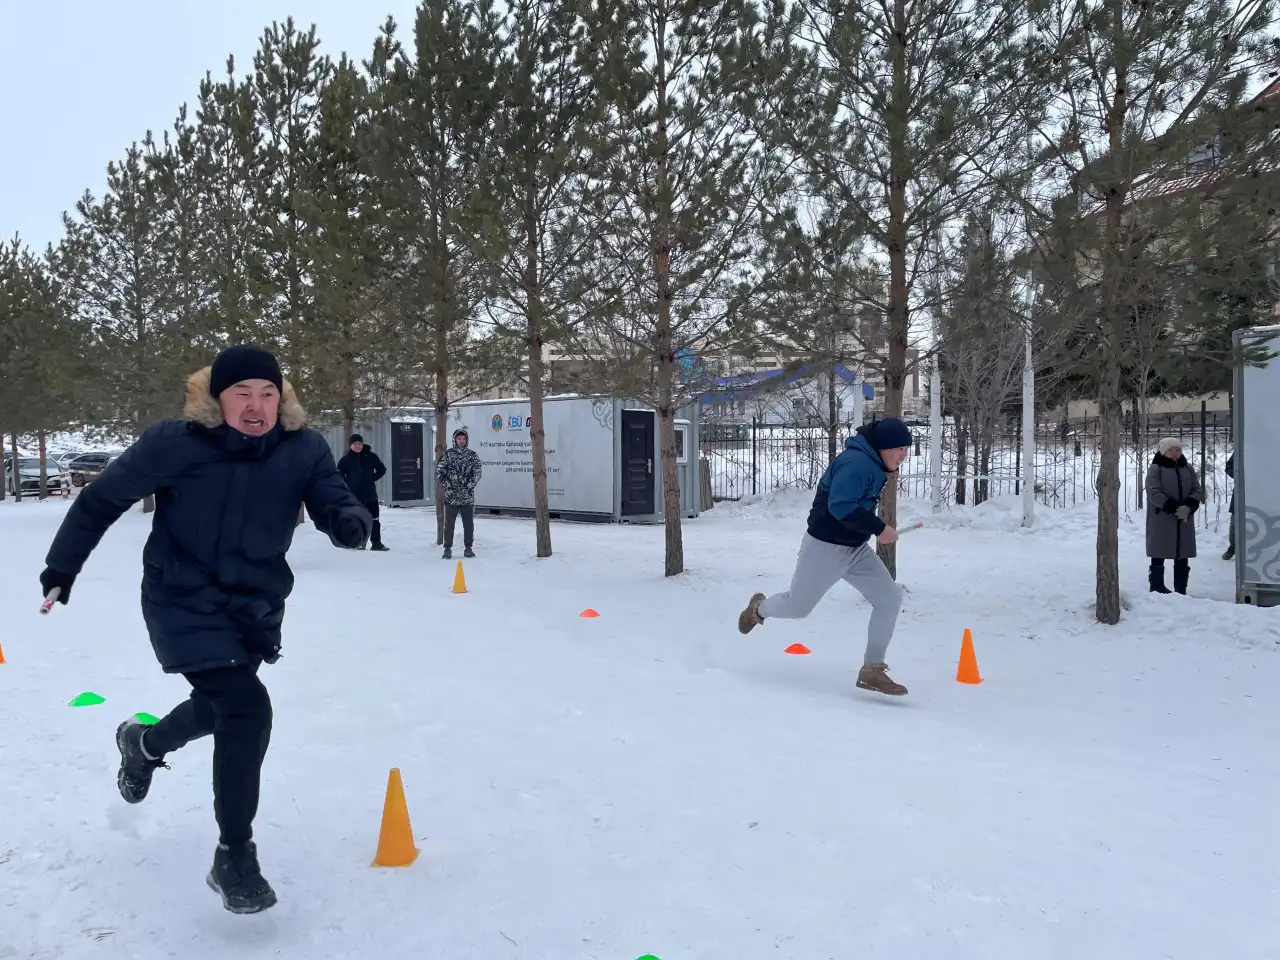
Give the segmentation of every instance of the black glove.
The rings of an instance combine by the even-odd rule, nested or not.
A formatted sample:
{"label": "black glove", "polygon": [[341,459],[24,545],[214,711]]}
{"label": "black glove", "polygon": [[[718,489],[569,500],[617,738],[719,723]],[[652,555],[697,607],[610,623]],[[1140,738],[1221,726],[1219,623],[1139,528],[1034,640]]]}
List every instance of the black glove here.
{"label": "black glove", "polygon": [[70,592],[76,578],[76,574],[70,574],[47,567],[40,575],[40,582],[42,590],[42,599],[47,597],[54,587],[60,588],[58,602],[64,604],[68,603]]}
{"label": "black glove", "polygon": [[1176,514],[1177,510],[1179,506],[1179,502],[1170,497],[1166,499],[1163,508],[1163,512],[1170,514]]}
{"label": "black glove", "polygon": [[330,519],[330,539],[337,546],[350,549],[358,549],[363,546],[369,535],[371,528],[371,518],[363,508],[335,510]]}

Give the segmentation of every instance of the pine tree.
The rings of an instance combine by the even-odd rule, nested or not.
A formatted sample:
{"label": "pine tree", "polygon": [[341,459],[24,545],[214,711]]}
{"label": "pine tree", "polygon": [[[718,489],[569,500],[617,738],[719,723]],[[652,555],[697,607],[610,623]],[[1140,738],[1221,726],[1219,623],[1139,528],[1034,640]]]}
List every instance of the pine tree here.
{"label": "pine tree", "polygon": [[200,86],[194,133],[194,161],[192,177],[209,230],[204,249],[218,333],[213,349],[236,343],[260,341],[265,335],[261,307],[265,268],[262,262],[259,226],[252,212],[256,209],[260,134],[256,123],[257,107],[253,82],[236,77],[234,58],[228,57],[224,80],[216,83],[209,74]]}
{"label": "pine tree", "polygon": [[[482,227],[480,177],[483,142],[492,132],[493,92],[498,60],[500,19],[487,0],[424,0],[416,14],[413,52],[400,45],[393,20],[386,22],[369,64],[375,111],[369,144],[381,228],[385,228],[394,294],[386,308],[402,356],[415,358],[387,388],[407,400],[425,397],[435,412],[435,459],[444,454],[449,406],[476,386],[472,376],[484,380],[471,327],[483,294],[483,276],[475,267],[473,252]],[[443,494],[437,485],[437,537],[443,542]]]}
{"label": "pine tree", "polygon": [[[1167,3],[1126,3],[1119,0],[1047,0],[1036,7],[1035,21],[1039,81],[1053,94],[1043,153],[1046,172],[1070,186],[1069,196],[1053,211],[1051,268],[1057,288],[1066,292],[1064,316],[1079,331],[1076,361],[1096,389],[1101,421],[1095,613],[1101,623],[1116,624],[1121,613],[1118,558],[1119,468],[1125,372],[1134,360],[1134,345],[1155,348],[1169,316],[1167,310],[1153,308],[1153,292],[1176,284],[1176,272],[1194,266],[1191,239],[1205,227],[1204,204],[1214,193],[1252,177],[1275,156],[1274,117],[1257,122],[1251,111],[1242,111],[1249,83],[1273,53],[1265,40],[1272,23],[1268,0],[1173,0]],[[1215,134],[1226,147],[1211,174],[1188,167],[1188,157]],[[1170,337],[1167,342],[1182,350],[1187,344]],[[1146,333],[1135,337],[1135,324]]]}
{"label": "pine tree", "polygon": [[179,409],[187,362],[186,332],[174,319],[172,308],[172,279],[166,260],[163,199],[156,176],[146,160],[156,152],[150,137],[141,144],[132,144],[121,162],[108,164],[106,192],[100,201],[88,193],[77,203],[75,215],[64,215],[66,233],[57,258],[59,278],[74,306],[76,320],[92,331],[96,421],[116,425],[136,435],[157,419],[172,415]]}
{"label": "pine tree", "polygon": [[321,90],[333,67],[328,57],[321,55],[315,26],[301,33],[290,17],[284,24],[274,23],[264,32],[253,61],[253,98],[260,137],[255,165],[253,208],[256,218],[255,240],[259,247],[256,257],[263,272],[260,288],[266,337],[277,344],[295,386],[306,396],[314,372],[307,347],[314,341],[313,269],[307,259],[309,226],[300,205],[317,161],[316,134]]}
{"label": "pine tree", "polygon": [[671,577],[684,571],[675,428],[676,411],[702,391],[686,377],[677,357],[683,351],[717,353],[730,331],[727,303],[745,258],[752,249],[760,208],[781,180],[768,153],[759,150],[733,99],[745,66],[738,56],[740,35],[749,22],[749,9],[738,0],[607,0],[592,7],[587,15],[593,71],[607,102],[608,113],[596,132],[600,150],[609,158],[608,189],[592,206],[600,225],[600,255],[587,308],[593,316],[583,340],[590,354],[609,348],[610,378],[622,395],[640,398],[657,408],[665,529],[664,574]]}
{"label": "pine tree", "polygon": [[388,298],[386,253],[382,243],[383,229],[365,154],[371,103],[367,85],[353,64],[343,55],[319,94],[313,161],[301,180],[297,208],[304,226],[301,242],[302,259],[309,264],[313,315],[302,334],[300,352],[307,357],[311,402],[341,411],[346,434],[352,431],[358,410],[381,372],[397,359],[382,347],[385,337],[383,312]]}
{"label": "pine tree", "polygon": [[[927,281],[937,272],[936,239],[992,188],[992,179],[1015,175],[1026,131],[1024,120],[1044,93],[1025,79],[1025,51],[1018,34],[1027,14],[1023,0],[964,5],[953,0],[886,0],[878,4],[820,0],[771,3],[764,29],[753,34],[753,56],[760,62],[759,83],[741,103],[773,148],[798,157],[822,186],[822,198],[839,218],[870,239],[882,269],[885,357],[885,415],[901,417],[913,326],[912,313],[926,308]],[[888,484],[879,511],[886,525],[896,524],[896,485]],[[879,548],[891,572],[896,572],[896,552],[892,546]]]}
{"label": "pine tree", "polygon": [[487,214],[476,254],[493,270],[494,326],[498,340],[521,342],[529,394],[537,557],[552,556],[543,401],[544,381],[543,350],[547,343],[566,342],[573,321],[572,278],[580,273],[591,250],[590,223],[582,197],[600,166],[587,138],[589,124],[598,119],[599,98],[575,54],[585,40],[578,2],[562,0],[514,0],[502,28],[502,55],[495,92],[497,106],[492,136],[486,139],[482,183]]}

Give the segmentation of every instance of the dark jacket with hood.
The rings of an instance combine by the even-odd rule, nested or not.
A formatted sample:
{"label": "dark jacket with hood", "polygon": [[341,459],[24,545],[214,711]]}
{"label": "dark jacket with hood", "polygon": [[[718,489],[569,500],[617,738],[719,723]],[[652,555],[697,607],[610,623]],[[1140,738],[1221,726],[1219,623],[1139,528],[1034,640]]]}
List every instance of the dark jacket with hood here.
{"label": "dark jacket with hood", "polygon": [[869,425],[863,425],[855,435],[846,439],[845,448],[829,466],[820,479],[808,519],[808,534],[819,541],[856,548],[884,531],[886,525],[875,513],[888,476],[887,466],[866,435]]}
{"label": "dark jacket with hood", "polygon": [[454,443],[442,456],[437,466],[437,479],[443,488],[445,503],[451,506],[462,506],[474,503],[474,493],[482,475],[482,462],[479,456],[469,445],[464,448],[457,445],[456,441],[459,436],[470,436],[465,429],[459,428],[454,431],[452,437]]}
{"label": "dark jacket with hood", "polygon": [[167,673],[190,672],[243,664],[257,658],[274,659],[279,650],[285,602],[295,582],[286,558],[303,503],[314,523],[340,547],[359,547],[368,536],[372,520],[343,482],[324,437],[304,427],[306,415],[288,381],[283,386],[277,425],[262,437],[248,437],[226,425],[218,401],[209,393],[210,371],[207,367],[189,378],[183,419],[156,422],[75,499],[56,536],[45,562],[55,570],[77,575],[110,525],[139,500],[154,493],[156,508],[143,554],[142,611],[156,656]]}
{"label": "dark jacket with hood", "polygon": [[[1197,556],[1196,532],[1191,518],[1204,500],[1204,491],[1194,470],[1182,455],[1176,461],[1157,453],[1147,473],[1145,487],[1147,498],[1146,541],[1148,557],[1155,559],[1191,559]],[[1184,505],[1190,508],[1191,514],[1185,522],[1175,515],[1178,507]]]}
{"label": "dark jacket with hood", "polygon": [[337,467],[353,495],[363,504],[371,504],[379,502],[375,483],[387,473],[385,465],[369,446],[365,445],[359,454],[349,450],[338,462]]}

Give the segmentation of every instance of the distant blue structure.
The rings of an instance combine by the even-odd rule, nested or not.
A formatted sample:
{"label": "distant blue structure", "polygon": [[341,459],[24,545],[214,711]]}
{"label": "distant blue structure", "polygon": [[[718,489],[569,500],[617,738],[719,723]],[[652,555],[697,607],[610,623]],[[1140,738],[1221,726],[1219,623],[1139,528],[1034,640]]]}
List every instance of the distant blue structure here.
{"label": "distant blue structure", "polygon": [[[828,373],[832,368],[817,364],[809,364],[789,373],[784,369],[759,371],[733,376],[715,377],[711,388],[699,396],[698,402],[703,405],[727,404],[747,401],[758,397],[762,392],[779,390],[790,384],[805,381],[817,375]],[[858,384],[861,378],[858,372],[839,363],[834,369],[837,379],[848,384]],[[865,382],[861,382],[861,388],[864,399],[871,400],[875,397],[873,388]]]}

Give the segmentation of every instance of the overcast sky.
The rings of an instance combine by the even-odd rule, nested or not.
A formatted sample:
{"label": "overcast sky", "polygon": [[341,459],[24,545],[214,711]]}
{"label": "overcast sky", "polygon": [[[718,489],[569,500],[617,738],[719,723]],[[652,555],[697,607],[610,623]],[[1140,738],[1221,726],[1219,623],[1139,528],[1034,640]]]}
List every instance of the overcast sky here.
{"label": "overcast sky", "polygon": [[322,51],[335,59],[344,50],[357,61],[367,58],[382,21],[390,13],[401,27],[401,37],[410,37],[415,0],[149,0],[109,3],[102,0],[0,0],[0,242],[7,242],[16,233],[37,252],[61,236],[61,212],[71,208],[86,188],[101,196],[107,162],[122,157],[130,142],[170,128],[183,101],[194,107],[200,81],[208,70],[221,77],[228,54],[235,54],[238,75],[247,73],[264,27],[291,15],[302,30],[316,23]]}

